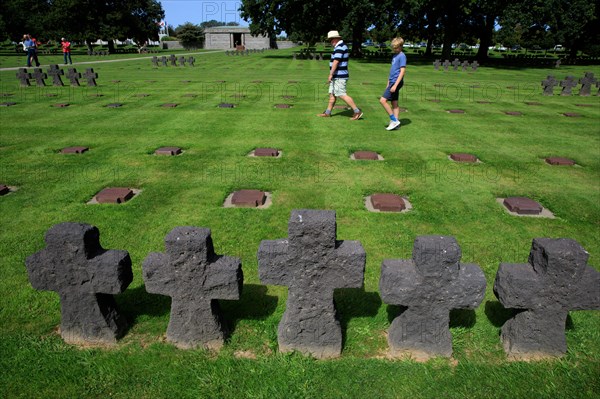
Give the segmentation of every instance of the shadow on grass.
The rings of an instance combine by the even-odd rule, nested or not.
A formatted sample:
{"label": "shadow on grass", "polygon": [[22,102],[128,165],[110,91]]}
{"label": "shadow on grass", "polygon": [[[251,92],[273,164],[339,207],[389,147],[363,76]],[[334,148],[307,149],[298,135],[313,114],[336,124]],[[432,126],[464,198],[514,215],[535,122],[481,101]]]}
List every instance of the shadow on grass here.
{"label": "shadow on grass", "polygon": [[274,313],[278,302],[278,296],[267,295],[267,286],[254,284],[244,284],[241,296],[239,300],[220,300],[219,303],[225,319],[232,332],[240,320],[244,319],[259,320],[264,320]]}
{"label": "shadow on grass", "polygon": [[[485,304],[485,313],[488,318],[492,324],[496,327],[501,328],[508,320],[512,318],[517,314],[527,310],[521,309],[514,309],[506,308],[498,301],[487,301]],[[565,327],[566,330],[572,330],[574,326],[571,316],[567,315]]]}
{"label": "shadow on grass", "polygon": [[[450,317],[449,328],[454,328],[459,327],[470,328],[474,326],[476,322],[476,314],[474,310],[468,309],[452,309],[449,316]],[[391,324],[395,318],[399,316],[409,308],[405,306],[389,305],[387,306],[388,322]]]}
{"label": "shadow on grass", "polygon": [[334,302],[336,309],[336,317],[340,323],[342,334],[342,347],[344,347],[346,342],[346,332],[349,321],[353,318],[362,317],[372,317],[376,315],[382,303],[380,296],[377,292],[367,292],[362,288],[349,288],[345,289],[336,289],[334,292]]}

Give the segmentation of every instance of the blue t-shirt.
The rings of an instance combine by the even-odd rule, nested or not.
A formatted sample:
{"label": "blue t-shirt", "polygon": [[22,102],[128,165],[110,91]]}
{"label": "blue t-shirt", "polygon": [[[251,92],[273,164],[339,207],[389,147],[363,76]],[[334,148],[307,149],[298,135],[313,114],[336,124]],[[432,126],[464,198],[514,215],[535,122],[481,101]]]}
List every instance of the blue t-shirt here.
{"label": "blue t-shirt", "polygon": [[389,77],[390,84],[394,84],[398,78],[403,67],[405,68],[407,64],[407,60],[406,56],[402,51],[393,57],[392,61],[392,65],[390,70]]}
{"label": "blue t-shirt", "polygon": [[330,70],[333,65],[333,61],[338,60],[339,62],[335,72],[334,71],[333,79],[349,79],[348,64],[349,54],[349,50],[346,44],[341,40],[336,44],[336,45],[331,55],[330,64]]}

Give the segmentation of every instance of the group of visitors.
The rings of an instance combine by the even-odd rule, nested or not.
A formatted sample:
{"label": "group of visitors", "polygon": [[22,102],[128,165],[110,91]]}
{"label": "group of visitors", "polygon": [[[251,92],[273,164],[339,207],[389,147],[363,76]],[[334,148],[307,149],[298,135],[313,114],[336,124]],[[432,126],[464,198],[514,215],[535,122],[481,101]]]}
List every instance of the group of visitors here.
{"label": "group of visitors", "polygon": [[[349,50],[338,31],[330,31],[327,37],[333,47],[330,62],[330,71],[327,81],[329,84],[329,92],[330,96],[327,108],[323,113],[316,115],[320,117],[331,117],[331,113],[338,97],[348,104],[353,110],[353,115],[350,120],[358,120],[362,118],[363,113],[357,106],[352,98],[347,94],[346,90],[347,82],[349,78],[348,64],[349,56]],[[407,61],[405,54],[402,52],[404,41],[402,38],[394,38],[391,43],[392,49],[395,54],[393,58],[386,88],[380,99],[381,104],[389,116],[390,122],[386,129],[389,130],[394,130],[400,127],[398,98],[399,100],[399,90],[403,87]]]}
{"label": "group of visitors", "polygon": [[[26,53],[27,59],[27,67],[32,67],[33,64],[39,68],[40,64],[38,57],[38,41],[33,37],[29,34],[24,34],[22,43],[23,49]],[[64,64],[72,64],[71,53],[71,43],[63,37],[61,40],[61,45],[64,58]]]}

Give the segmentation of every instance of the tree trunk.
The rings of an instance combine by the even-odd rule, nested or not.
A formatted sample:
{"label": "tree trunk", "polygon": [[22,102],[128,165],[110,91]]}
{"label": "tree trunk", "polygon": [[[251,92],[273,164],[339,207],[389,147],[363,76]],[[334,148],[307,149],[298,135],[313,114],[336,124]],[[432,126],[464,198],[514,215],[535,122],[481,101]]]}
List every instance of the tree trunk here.
{"label": "tree trunk", "polygon": [[115,52],[114,40],[113,39],[109,39],[108,42],[108,50],[109,54],[114,54]]}
{"label": "tree trunk", "polygon": [[91,39],[86,39],[85,42],[86,46],[88,51],[91,52],[93,51],[93,47],[92,44]]}
{"label": "tree trunk", "polygon": [[478,51],[476,55],[476,59],[480,61],[484,61],[488,59],[488,49],[491,44],[494,28],[494,24],[497,16],[486,16],[484,25],[481,32],[480,41],[480,45]]}

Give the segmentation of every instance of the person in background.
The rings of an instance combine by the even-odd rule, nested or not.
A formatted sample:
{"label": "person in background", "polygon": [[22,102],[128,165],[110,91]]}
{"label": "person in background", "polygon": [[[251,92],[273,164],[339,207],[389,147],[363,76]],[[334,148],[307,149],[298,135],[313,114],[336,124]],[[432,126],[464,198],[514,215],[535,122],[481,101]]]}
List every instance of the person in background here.
{"label": "person in background", "polygon": [[33,62],[35,61],[37,67],[41,66],[37,58],[36,49],[36,42],[31,38],[29,34],[25,34],[23,37],[23,46],[26,51],[27,61],[27,67],[31,67]]}
{"label": "person in background", "polygon": [[[390,122],[386,130],[394,130],[399,128],[401,123],[399,120],[399,107],[398,102],[399,96],[399,92],[404,83],[403,79],[404,79],[407,62],[406,55],[402,52],[404,41],[402,38],[394,38],[391,42],[391,46],[395,56],[393,57],[387,84],[386,88],[380,99],[381,104],[389,116]],[[392,106],[388,105],[388,101],[391,101]]]}
{"label": "person in background", "polygon": [[67,63],[67,59],[69,64],[72,64],[71,53],[71,43],[68,41],[63,37],[62,39],[61,37],[61,44],[64,57],[64,62],[65,66]]}

